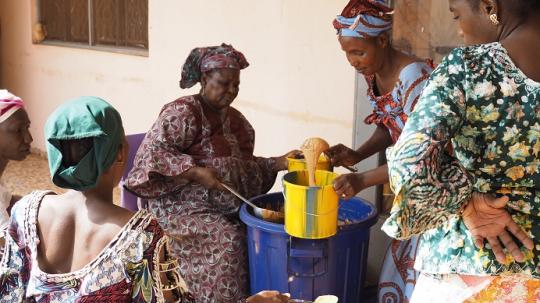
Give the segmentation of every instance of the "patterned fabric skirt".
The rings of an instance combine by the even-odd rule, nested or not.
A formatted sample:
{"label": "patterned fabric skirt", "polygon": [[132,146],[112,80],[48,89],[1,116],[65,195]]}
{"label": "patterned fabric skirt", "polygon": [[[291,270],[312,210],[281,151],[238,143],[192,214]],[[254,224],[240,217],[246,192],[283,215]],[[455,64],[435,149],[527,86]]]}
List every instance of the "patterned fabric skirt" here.
{"label": "patterned fabric skirt", "polygon": [[248,290],[248,268],[246,236],[246,231],[244,226],[239,220],[237,216],[228,217],[216,211],[201,208],[197,209],[197,203],[187,212],[188,202],[181,206],[183,210],[179,211],[174,206],[178,206],[177,199],[173,196],[160,200],[149,200],[148,207],[158,219],[159,223],[171,240],[170,248],[180,264],[180,272],[197,302],[214,303],[236,303],[247,296]]}
{"label": "patterned fabric skirt", "polygon": [[419,272],[414,269],[414,265],[418,246],[418,238],[415,237],[404,241],[392,240],[391,244],[386,254],[381,272],[379,281],[378,302],[383,303],[404,303],[409,302],[417,280],[419,276]]}
{"label": "patterned fabric skirt", "polygon": [[413,303],[459,303],[463,302],[470,303],[529,303],[540,302],[540,279],[531,279],[530,276],[520,275],[505,275],[481,278],[477,278],[475,283],[466,283],[464,279],[458,274],[436,275],[421,274],[418,280],[410,302]]}

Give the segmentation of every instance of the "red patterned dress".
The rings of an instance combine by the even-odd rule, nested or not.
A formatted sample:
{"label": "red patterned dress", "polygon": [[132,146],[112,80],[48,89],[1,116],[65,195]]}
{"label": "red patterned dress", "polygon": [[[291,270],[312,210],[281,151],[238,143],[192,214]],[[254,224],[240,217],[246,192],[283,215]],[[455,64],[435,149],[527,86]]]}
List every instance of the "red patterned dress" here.
{"label": "red patterned dress", "polygon": [[[43,197],[52,192],[36,191],[24,197],[13,207],[10,226],[0,270],[0,302],[7,303],[37,302],[50,303],[79,302],[97,303],[114,302],[166,303],[163,292],[169,290],[175,291],[179,303],[195,303],[194,299],[179,274],[176,260],[166,256],[162,260],[160,253],[168,249],[168,239],[151,214],[144,210],[136,212],[116,236],[93,261],[77,271],[59,274],[51,274],[41,271],[38,264],[38,212]],[[167,279],[162,279],[163,275],[167,275]]]}
{"label": "red patterned dress", "polygon": [[[415,62],[406,66],[401,70],[398,81],[391,92],[383,95],[378,94],[376,90],[375,76],[365,76],[368,84],[368,99],[374,111],[365,119],[365,124],[378,124],[388,129],[394,143],[399,137],[409,115],[413,110],[433,69],[433,63],[429,60],[424,62]],[[379,283],[379,302],[390,303],[400,303],[409,302],[419,273],[413,269],[418,245],[418,238],[413,238],[405,241],[393,240],[386,254],[380,276]]]}
{"label": "red patterned dress", "polygon": [[267,192],[275,182],[274,159],[253,156],[255,135],[253,128],[240,112],[231,107],[221,112],[214,111],[196,96],[186,96],[164,106],[157,120],[147,134],[138,151],[127,181],[127,187],[136,194],[149,200],[148,207],[158,219],[160,224],[173,239],[172,250],[181,263],[181,273],[198,302],[235,302],[247,296],[248,286],[246,231],[238,216],[238,212],[241,202],[228,192],[206,189],[200,184],[183,181],[178,176],[194,166],[215,168],[223,181],[234,186],[243,196],[250,197]]}

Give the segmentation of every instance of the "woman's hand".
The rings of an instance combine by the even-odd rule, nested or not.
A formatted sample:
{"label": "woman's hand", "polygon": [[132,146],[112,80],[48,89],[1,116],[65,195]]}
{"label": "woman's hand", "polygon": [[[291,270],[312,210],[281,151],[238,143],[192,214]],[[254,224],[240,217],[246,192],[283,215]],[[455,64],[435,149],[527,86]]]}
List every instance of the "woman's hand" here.
{"label": "woman's hand", "polygon": [[289,294],[281,294],[277,291],[261,291],[255,295],[248,298],[246,300],[247,303],[285,303],[289,302],[290,296]]}
{"label": "woman's hand", "polygon": [[330,159],[332,166],[336,167],[345,165],[348,166],[353,166],[361,160],[357,152],[342,144],[339,144],[329,148],[328,150],[324,152]]}
{"label": "woman's hand", "polygon": [[218,174],[217,170],[213,168],[199,167],[192,167],[187,171],[183,174],[181,176],[193,182],[196,182],[203,185],[206,189],[222,189],[221,185],[221,181]]}
{"label": "woman's hand", "polygon": [[350,174],[346,174],[338,176],[333,182],[334,189],[339,197],[343,198],[348,200],[353,197],[368,186],[364,181],[364,176],[360,173],[352,173]]}
{"label": "woman's hand", "polygon": [[518,246],[513,240],[512,235],[516,237],[526,248],[532,250],[535,245],[532,240],[513,219],[505,207],[508,201],[508,197],[504,196],[499,198],[487,194],[473,193],[472,197],[465,209],[462,215],[463,220],[473,237],[476,246],[481,249],[484,245],[484,241],[487,240],[499,263],[506,264],[506,257],[502,244],[517,262],[523,262],[525,257]]}
{"label": "woman's hand", "polygon": [[302,155],[301,151],[297,150],[293,150],[291,151],[290,151],[284,155],[275,158],[274,170],[277,171],[287,170],[288,168],[288,158],[295,158]]}

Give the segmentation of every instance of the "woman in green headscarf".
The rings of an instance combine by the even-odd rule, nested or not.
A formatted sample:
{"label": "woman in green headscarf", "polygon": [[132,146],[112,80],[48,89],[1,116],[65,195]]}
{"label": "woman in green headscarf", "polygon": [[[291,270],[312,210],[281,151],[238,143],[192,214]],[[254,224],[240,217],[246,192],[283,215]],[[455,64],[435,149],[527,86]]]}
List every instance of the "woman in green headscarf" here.
{"label": "woman in green headscarf", "polygon": [[[22,199],[13,209],[0,276],[0,302],[24,302],[28,301],[47,302],[164,302],[168,301],[195,302],[179,272],[176,260],[171,258],[168,249],[168,239],[151,214],[144,210],[133,213],[114,204],[112,198],[113,189],[118,183],[124,171],[128,148],[120,115],[115,109],[104,100],[94,97],[80,97],[59,107],[48,119],[45,129],[50,170],[53,182],[59,186],[70,190],[64,194],[57,195],[49,191],[36,191]],[[248,299],[248,302],[267,302],[284,297],[274,292],[267,292]]]}

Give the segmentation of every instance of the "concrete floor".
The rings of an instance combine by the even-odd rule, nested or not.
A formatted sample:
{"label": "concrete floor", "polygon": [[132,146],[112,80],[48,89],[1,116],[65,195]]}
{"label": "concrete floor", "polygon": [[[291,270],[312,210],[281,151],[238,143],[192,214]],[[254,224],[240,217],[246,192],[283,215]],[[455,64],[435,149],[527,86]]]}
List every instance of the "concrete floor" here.
{"label": "concrete floor", "polygon": [[[47,161],[44,156],[36,154],[31,154],[23,161],[10,161],[2,177],[2,179],[6,185],[12,192],[13,194],[22,196],[28,194],[34,190],[52,190],[57,193],[63,193],[65,190],[54,185],[51,180]],[[119,203],[120,199],[119,189],[115,188],[113,199],[117,205]]]}

